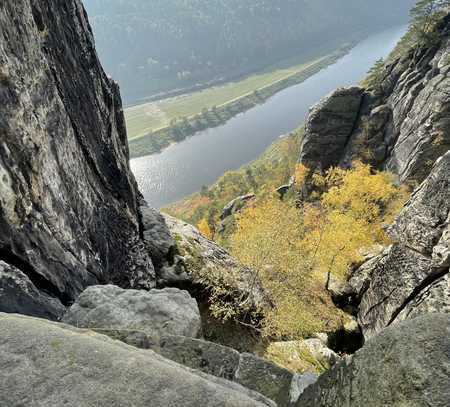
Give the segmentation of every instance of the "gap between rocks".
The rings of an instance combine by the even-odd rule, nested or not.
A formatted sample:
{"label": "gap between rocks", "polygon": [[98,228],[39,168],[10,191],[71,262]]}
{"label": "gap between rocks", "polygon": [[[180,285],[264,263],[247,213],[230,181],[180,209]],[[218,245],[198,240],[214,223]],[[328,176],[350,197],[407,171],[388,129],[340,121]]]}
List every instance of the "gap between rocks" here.
{"label": "gap between rocks", "polygon": [[65,306],[69,306],[73,303],[69,296],[63,293],[53,284],[43,276],[36,271],[32,265],[13,253],[10,247],[0,247],[0,259],[6,263],[17,268],[26,275],[38,290],[58,299]]}

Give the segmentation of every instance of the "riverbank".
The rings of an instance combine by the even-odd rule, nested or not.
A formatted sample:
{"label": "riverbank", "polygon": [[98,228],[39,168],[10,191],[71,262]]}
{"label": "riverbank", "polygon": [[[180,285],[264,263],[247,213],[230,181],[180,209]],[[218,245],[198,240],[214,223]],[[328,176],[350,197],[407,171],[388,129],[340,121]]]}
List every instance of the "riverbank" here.
{"label": "riverbank", "polygon": [[182,199],[201,189],[203,185],[211,185],[227,171],[236,169],[260,156],[282,134],[288,134],[301,125],[311,107],[324,96],[338,87],[354,85],[366,77],[368,71],[378,59],[387,57],[408,28],[403,26],[389,29],[373,35],[359,42],[349,53],[332,65],[326,68],[299,84],[290,87],[279,92],[264,103],[234,117],[219,127],[208,129],[171,146],[160,153],[138,158],[131,160],[131,167],[144,197],[150,205],[160,208]]}
{"label": "riverbank", "polygon": [[271,194],[280,186],[288,183],[297,163],[303,131],[303,125],[289,135],[278,139],[265,150],[263,154],[251,162],[235,170],[226,172],[210,186],[203,186],[202,190],[160,209],[173,216],[195,225],[204,219],[208,219],[211,224],[218,224],[223,207],[234,198],[251,193],[257,195]]}
{"label": "riverbank", "polygon": [[271,97],[282,90],[302,82],[334,63],[348,53],[355,44],[350,43],[344,45],[336,51],[307,63],[303,63],[286,68],[251,76],[241,81],[160,102],[136,106],[126,109],[126,116],[129,135],[130,157],[135,158],[160,152],[171,144],[179,142],[200,131],[222,125],[235,116],[265,102]]}

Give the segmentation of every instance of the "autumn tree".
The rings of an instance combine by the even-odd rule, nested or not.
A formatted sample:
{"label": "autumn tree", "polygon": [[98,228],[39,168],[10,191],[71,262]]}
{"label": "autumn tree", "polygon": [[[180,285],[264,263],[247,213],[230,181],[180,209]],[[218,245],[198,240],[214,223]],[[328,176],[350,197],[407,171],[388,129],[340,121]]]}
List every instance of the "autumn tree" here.
{"label": "autumn tree", "polygon": [[368,86],[369,87],[375,87],[380,84],[382,77],[382,76],[384,69],[384,58],[379,58],[370,69],[368,72],[367,76],[364,81],[364,85]]}
{"label": "autumn tree", "polygon": [[244,264],[252,268],[255,272],[255,278],[260,279],[265,289],[270,295],[274,303],[274,308],[264,310],[265,317],[263,327],[265,334],[272,336],[285,336],[298,337],[336,326],[339,319],[339,313],[332,305],[322,287],[313,279],[309,271],[304,244],[304,229],[301,214],[296,207],[276,199],[268,199],[256,206],[245,209],[239,218],[237,228],[231,239],[232,253]]}
{"label": "autumn tree", "polygon": [[373,172],[368,165],[355,162],[352,169],[331,169],[325,175],[315,174],[310,176],[307,167],[297,166],[295,177],[297,183],[301,183],[305,177],[321,191],[325,191],[317,200],[303,205],[301,210],[294,204],[276,199],[266,199],[244,210],[238,218],[236,231],[231,238],[232,252],[239,260],[253,269],[273,299],[275,307],[265,311],[264,330],[268,335],[294,338],[315,332],[331,330],[339,324],[342,316],[333,305],[327,291],[326,283],[331,277],[344,280],[351,264],[362,259],[362,250],[379,243],[384,245],[388,241],[383,229],[383,223],[390,223],[407,198],[407,191],[396,186],[391,175],[383,172]]}
{"label": "autumn tree", "polygon": [[204,218],[198,223],[197,227],[201,234],[205,237],[211,240],[213,239],[213,234],[210,226],[207,219],[205,218]]}

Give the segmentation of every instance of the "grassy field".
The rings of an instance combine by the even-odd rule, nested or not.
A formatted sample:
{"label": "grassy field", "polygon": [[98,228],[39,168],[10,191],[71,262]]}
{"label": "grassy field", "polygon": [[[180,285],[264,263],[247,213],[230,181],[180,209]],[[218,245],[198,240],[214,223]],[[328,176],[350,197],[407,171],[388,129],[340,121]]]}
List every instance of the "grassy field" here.
{"label": "grassy field", "polygon": [[171,144],[179,142],[201,131],[222,125],[235,116],[265,102],[271,97],[282,90],[300,83],[304,81],[326,67],[334,63],[351,49],[354,43],[344,44],[332,53],[318,50],[312,55],[293,58],[280,62],[275,66],[236,82],[230,82],[224,85],[212,87],[193,93],[131,107],[125,110],[128,131],[130,158],[140,157],[160,152]]}
{"label": "grassy field", "polygon": [[222,86],[217,86],[193,93],[159,101],[139,105],[125,109],[125,114],[129,139],[133,140],[170,125],[173,119],[190,118],[201,113],[203,109],[208,109],[214,106],[220,107],[252,94],[256,90],[260,91],[267,87],[271,87],[278,82],[283,81],[304,71],[320,63],[331,56],[327,55],[307,62],[285,67],[278,66],[270,68],[265,72],[253,75],[236,82],[231,82]]}

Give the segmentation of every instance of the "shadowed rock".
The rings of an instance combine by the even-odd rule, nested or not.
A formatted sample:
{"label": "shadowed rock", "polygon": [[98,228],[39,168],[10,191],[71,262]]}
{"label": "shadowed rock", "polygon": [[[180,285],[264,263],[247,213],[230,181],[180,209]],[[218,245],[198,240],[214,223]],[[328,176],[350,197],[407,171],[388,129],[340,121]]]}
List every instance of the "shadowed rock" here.
{"label": "shadowed rock", "polygon": [[13,313],[20,312],[26,315],[33,315],[54,320],[58,320],[65,313],[66,309],[59,300],[44,292],[37,289],[28,276],[15,267],[0,261],[0,309],[6,312]]}
{"label": "shadowed rock", "polygon": [[[123,287],[150,288],[155,284],[153,265],[139,236],[138,195],[136,182],[130,170],[126,131],[118,85],[108,78],[98,60],[90,27],[81,0],[53,0],[50,8],[48,0],[18,0],[3,2],[0,9],[0,176],[0,259],[15,266],[37,284],[36,290],[49,291],[66,305],[70,304],[86,286],[113,281]],[[36,315],[43,315],[37,308]],[[26,312],[18,307],[17,312]]]}
{"label": "shadowed rock", "polygon": [[434,406],[447,406],[450,398],[449,374],[450,358],[450,345],[449,340],[450,314],[428,314],[390,327],[367,342],[363,348],[350,358],[342,362],[320,377],[316,383],[306,389],[296,404],[297,407],[316,407],[365,406],[369,407],[390,406],[415,406],[419,407]]}
{"label": "shadowed rock", "polygon": [[431,173],[418,189],[414,192],[395,222],[388,230],[395,243],[380,255],[361,266],[352,276],[349,283],[355,289],[355,296],[360,299],[358,319],[366,339],[389,325],[422,313],[437,312],[450,312],[449,258],[450,248],[449,232],[450,196],[450,151],[438,160]]}

